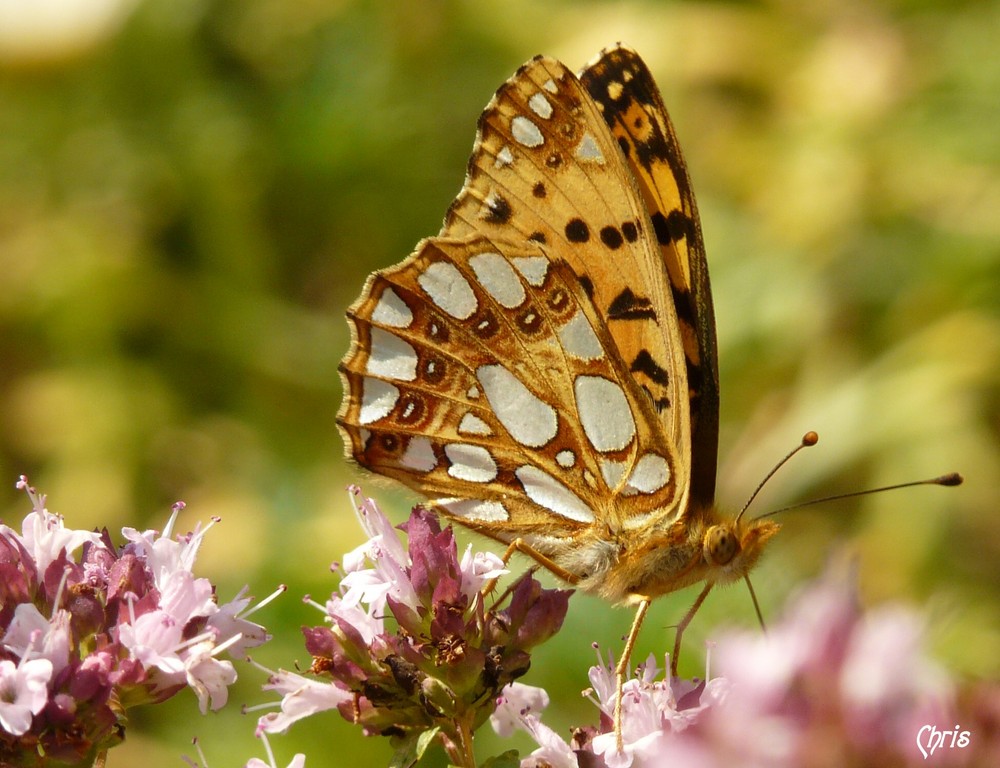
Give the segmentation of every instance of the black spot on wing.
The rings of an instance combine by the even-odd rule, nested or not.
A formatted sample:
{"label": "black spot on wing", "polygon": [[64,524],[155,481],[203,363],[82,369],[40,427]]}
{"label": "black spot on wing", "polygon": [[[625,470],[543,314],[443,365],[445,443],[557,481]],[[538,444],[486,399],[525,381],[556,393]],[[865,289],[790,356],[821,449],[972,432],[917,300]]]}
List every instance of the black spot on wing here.
{"label": "black spot on wing", "polygon": [[643,349],[635,357],[630,366],[631,373],[644,373],[651,381],[664,387],[669,386],[670,377],[669,372],[660,366],[653,358],[648,350]]}
{"label": "black spot on wing", "polygon": [[623,234],[616,228],[612,226],[605,226],[600,231],[600,238],[604,245],[613,250],[620,248],[624,241]]}
{"label": "black spot on wing", "polygon": [[659,210],[652,214],[651,218],[655,235],[659,244],[664,245],[674,242],[673,237],[668,225],[666,217]]}
{"label": "black spot on wing", "polygon": [[693,329],[697,328],[697,311],[694,305],[691,293],[680,289],[671,282],[671,291],[674,304],[675,310],[679,319]]}
{"label": "black spot on wing", "polygon": [[626,288],[614,298],[608,308],[608,319],[628,320],[643,319],[651,319],[656,320],[656,314],[649,299],[637,296],[630,288]]}
{"label": "black spot on wing", "polygon": [[694,220],[681,210],[674,209],[666,217],[661,211],[656,211],[651,217],[658,244],[667,245],[686,239],[690,242],[697,236],[697,230]]}
{"label": "black spot on wing", "polygon": [[501,195],[495,193],[489,197],[485,201],[487,211],[485,217],[486,221],[493,224],[506,224],[511,219],[513,212],[509,202]]}
{"label": "black spot on wing", "polygon": [[573,218],[565,225],[565,234],[568,241],[575,243],[584,243],[590,240],[590,232],[586,223],[581,218]]}
{"label": "black spot on wing", "polygon": [[[694,393],[701,393],[703,386],[704,376],[702,368],[696,365],[689,359],[686,364],[689,389]],[[698,394],[693,394],[691,399],[694,404],[699,398]]]}

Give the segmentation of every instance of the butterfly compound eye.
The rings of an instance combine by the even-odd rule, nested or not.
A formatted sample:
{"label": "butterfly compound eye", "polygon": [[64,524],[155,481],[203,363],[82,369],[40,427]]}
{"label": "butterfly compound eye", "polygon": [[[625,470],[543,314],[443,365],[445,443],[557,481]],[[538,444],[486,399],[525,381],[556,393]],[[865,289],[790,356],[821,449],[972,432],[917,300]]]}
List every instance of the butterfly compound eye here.
{"label": "butterfly compound eye", "polygon": [[734,531],[728,526],[717,525],[709,528],[704,537],[703,546],[704,557],[708,563],[716,565],[726,565],[735,557],[739,550],[739,541]]}

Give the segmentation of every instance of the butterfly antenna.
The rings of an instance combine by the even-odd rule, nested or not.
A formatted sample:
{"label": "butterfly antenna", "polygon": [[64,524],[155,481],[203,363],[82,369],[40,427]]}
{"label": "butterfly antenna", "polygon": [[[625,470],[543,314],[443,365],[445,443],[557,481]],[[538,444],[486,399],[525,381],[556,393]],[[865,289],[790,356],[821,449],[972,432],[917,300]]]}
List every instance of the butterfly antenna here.
{"label": "butterfly antenna", "polygon": [[908,487],[924,485],[957,486],[964,482],[963,476],[957,472],[953,472],[934,478],[885,486],[859,491],[833,495],[791,505],[765,513],[754,519],[760,519],[788,511],[827,502],[856,497]]}
{"label": "butterfly antenna", "polygon": [[802,449],[816,445],[819,439],[818,434],[814,431],[809,431],[802,438],[800,444],[777,463],[760,482],[743,507],[737,516],[735,521],[737,524],[746,511],[756,498],[764,486],[774,475],[774,474]]}

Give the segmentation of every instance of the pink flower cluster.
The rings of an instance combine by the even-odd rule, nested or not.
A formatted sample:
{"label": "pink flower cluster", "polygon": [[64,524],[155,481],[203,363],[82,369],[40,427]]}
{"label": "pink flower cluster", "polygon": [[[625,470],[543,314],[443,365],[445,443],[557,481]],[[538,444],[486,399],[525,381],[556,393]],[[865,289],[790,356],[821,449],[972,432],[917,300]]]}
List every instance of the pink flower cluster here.
{"label": "pink flower cluster", "polygon": [[174,539],[170,534],[182,504],[177,504],[163,534],[124,528],[125,546],[115,548],[108,534],[67,529],[61,517],[45,509],[45,497],[37,494],[23,476],[17,486],[26,491],[33,505],[19,532],[0,524],[0,764],[16,766],[43,765],[53,760],[92,765],[96,755],[122,741],[127,710],[136,705],[162,701],[188,686],[196,693],[202,712],[223,707],[236,674],[231,661],[218,659],[223,650],[238,658],[268,639],[262,628],[240,616],[251,600],[241,595],[221,607],[216,601],[212,584],[191,572],[197,552],[208,527]]}
{"label": "pink flower cluster", "polygon": [[[652,655],[626,685],[623,703],[623,748],[619,751],[611,720],[616,696],[613,659],[590,668],[591,696],[601,711],[601,728],[577,728],[569,743],[542,723],[539,714],[549,698],[543,692],[516,684],[503,691],[492,725],[502,735],[516,727],[528,731],[540,746],[520,763],[523,768],[595,766],[615,768],[680,765],[692,768],[840,766],[920,766],[936,743],[941,764],[973,764],[991,745],[985,728],[974,734],[983,714],[955,712],[952,685],[946,674],[925,655],[922,645],[922,625],[915,613],[896,606],[864,613],[858,605],[852,583],[828,576],[795,599],[783,620],[765,635],[755,631],[722,636],[711,655],[718,675],[705,681],[662,678]],[[963,719],[969,728],[963,738],[955,723]],[[944,730],[945,738],[931,739]]]}
{"label": "pink flower cluster", "polygon": [[367,735],[387,735],[415,758],[426,745],[419,737],[436,733],[455,764],[471,765],[471,735],[492,713],[498,692],[529,669],[529,649],[552,636],[561,625],[568,606],[569,591],[544,589],[528,573],[496,600],[498,604],[487,607],[486,591],[507,568],[496,555],[468,550],[460,558],[451,528],[442,530],[435,516],[419,507],[400,528],[407,534],[407,546],[371,499],[363,499],[354,506],[369,540],[344,557],[341,586],[323,608],[328,625],[305,629],[306,646],[313,659],[311,672],[327,680],[282,671],[273,674],[267,687],[282,694],[281,710],[261,717],[258,731],[282,732],[299,719],[335,707],[345,719],[361,725]]}
{"label": "pink flower cluster", "polygon": [[652,654],[638,668],[635,676],[625,683],[623,694],[623,748],[620,752],[612,725],[612,715],[617,694],[614,658],[609,657],[606,662],[598,651],[598,664],[589,670],[590,687],[586,692],[601,713],[600,729],[589,726],[575,729],[569,744],[541,722],[540,712],[548,705],[548,695],[541,689],[515,683],[504,690],[498,700],[498,707],[491,720],[494,730],[503,737],[518,729],[526,730],[540,746],[521,762],[522,768],[575,768],[579,765],[618,767],[633,765],[656,766],[665,747],[675,736],[696,723],[706,710],[719,705],[725,698],[730,686],[726,679],[718,677],[709,681],[659,677],[662,672]]}

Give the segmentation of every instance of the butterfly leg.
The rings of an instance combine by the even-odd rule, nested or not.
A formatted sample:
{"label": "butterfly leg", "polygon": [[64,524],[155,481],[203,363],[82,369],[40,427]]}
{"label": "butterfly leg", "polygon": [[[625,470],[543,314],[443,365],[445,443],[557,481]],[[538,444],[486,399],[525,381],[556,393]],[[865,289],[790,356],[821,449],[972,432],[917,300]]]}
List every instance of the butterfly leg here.
{"label": "butterfly leg", "polygon": [[[549,558],[532,547],[520,538],[515,538],[508,546],[502,558],[505,565],[509,562],[514,553],[519,552],[530,557],[558,578],[573,586],[578,583],[579,577],[558,565]],[[489,594],[494,588],[499,578],[494,578],[483,587],[483,594]]]}
{"label": "butterfly leg", "polygon": [[713,583],[709,582],[705,586],[685,615],[678,624],[676,630],[675,641],[671,661],[671,677],[677,677],[677,668],[682,636],[687,627],[713,587]]}
{"label": "butterfly leg", "polygon": [[647,598],[640,602],[631,628],[616,668],[616,696],[613,717],[617,746],[619,752],[623,749],[622,726],[622,719],[623,689],[630,663],[631,655],[637,639],[639,631],[651,601]]}

